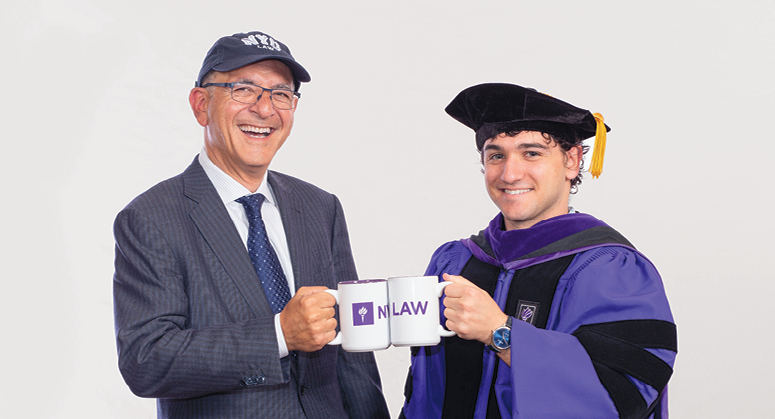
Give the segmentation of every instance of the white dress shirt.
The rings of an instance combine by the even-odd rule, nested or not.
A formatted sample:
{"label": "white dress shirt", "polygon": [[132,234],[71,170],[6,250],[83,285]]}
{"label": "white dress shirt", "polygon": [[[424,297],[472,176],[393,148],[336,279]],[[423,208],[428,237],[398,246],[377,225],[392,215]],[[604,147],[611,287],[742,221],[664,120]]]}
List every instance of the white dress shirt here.
{"label": "white dress shirt", "polygon": [[[233,222],[246,249],[249,229],[249,222],[243,205],[235,200],[243,196],[258,193],[263,194],[266,198],[262,204],[261,213],[267,232],[269,240],[277,255],[288,283],[292,297],[295,292],[295,284],[288,245],[278,205],[270,186],[264,177],[256,192],[252,192],[216,166],[209,158],[204,147],[199,154],[199,162],[221,198]],[[289,354],[281,327],[279,313],[275,317],[275,326],[280,358]]]}

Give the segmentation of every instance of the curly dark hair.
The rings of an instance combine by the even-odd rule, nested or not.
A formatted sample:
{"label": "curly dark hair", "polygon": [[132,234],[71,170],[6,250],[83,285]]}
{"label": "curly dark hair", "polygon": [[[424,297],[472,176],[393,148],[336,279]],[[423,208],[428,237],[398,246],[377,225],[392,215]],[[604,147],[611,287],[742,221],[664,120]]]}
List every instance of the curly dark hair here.
{"label": "curly dark hair", "polygon": [[[577,146],[581,146],[582,150],[582,154],[579,166],[579,173],[575,178],[571,180],[571,186],[570,193],[574,194],[578,192],[578,187],[582,182],[582,173],[584,170],[584,157],[591,148],[587,145],[583,144],[582,140],[578,138],[573,138],[573,142],[563,136],[541,132],[541,134],[545,139],[547,144],[550,145],[553,143],[561,147],[562,150],[566,152]],[[515,137],[526,130],[516,130],[502,133],[510,137]],[[480,161],[483,165],[483,151],[479,149]]]}

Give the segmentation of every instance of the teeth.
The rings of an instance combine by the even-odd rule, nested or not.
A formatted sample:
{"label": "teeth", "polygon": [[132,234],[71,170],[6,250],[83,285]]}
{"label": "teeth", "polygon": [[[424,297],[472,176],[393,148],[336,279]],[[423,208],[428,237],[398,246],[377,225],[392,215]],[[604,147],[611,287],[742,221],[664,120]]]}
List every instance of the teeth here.
{"label": "teeth", "polygon": [[528,192],[532,189],[524,189],[514,190],[504,189],[504,192],[507,194],[516,195]]}
{"label": "teeth", "polygon": [[243,132],[259,134],[270,134],[271,132],[271,128],[266,127],[260,128],[262,127],[246,126],[240,126],[240,128]]}

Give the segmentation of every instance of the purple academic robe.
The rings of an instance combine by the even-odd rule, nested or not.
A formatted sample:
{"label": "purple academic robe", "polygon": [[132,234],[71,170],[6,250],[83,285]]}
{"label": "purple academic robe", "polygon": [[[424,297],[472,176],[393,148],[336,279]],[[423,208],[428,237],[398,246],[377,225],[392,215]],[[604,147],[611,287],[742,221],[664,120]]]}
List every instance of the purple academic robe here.
{"label": "purple academic robe", "polygon": [[[471,256],[500,269],[493,296],[503,310],[512,278],[517,270],[569,255],[575,255],[556,286],[545,330],[517,319],[513,321],[511,336],[511,368],[500,360],[495,353],[487,349],[483,351],[482,371],[474,417],[485,418],[496,363],[498,364],[494,390],[502,418],[619,418],[619,413],[607,389],[603,384],[587,351],[574,334],[583,325],[607,324],[633,320],[653,320],[674,323],[659,273],[648,259],[629,245],[576,240],[580,233],[596,228],[611,228],[587,214],[574,213],[546,220],[528,229],[503,231],[500,213],[477,237],[443,244],[433,255],[425,275],[458,274]],[[413,352],[407,388],[411,388],[401,414],[408,419],[442,418],[446,375],[444,341],[440,345]],[[655,401],[660,391],[626,374],[649,406]],[[648,351],[672,368],[676,354],[672,349],[647,348],[638,350]],[[667,399],[663,393],[660,403],[661,418],[667,418]]]}

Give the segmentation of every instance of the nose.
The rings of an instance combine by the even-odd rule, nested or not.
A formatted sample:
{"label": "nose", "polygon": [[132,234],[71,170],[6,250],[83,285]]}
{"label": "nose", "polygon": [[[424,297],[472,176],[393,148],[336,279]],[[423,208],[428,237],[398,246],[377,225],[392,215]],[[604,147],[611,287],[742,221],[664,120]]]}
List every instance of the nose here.
{"label": "nose", "polygon": [[272,115],[275,111],[274,107],[271,100],[271,93],[265,90],[259,95],[259,96],[256,102],[252,105],[251,109],[261,117],[264,118]]}
{"label": "nose", "polygon": [[504,163],[502,172],[500,177],[503,182],[510,184],[521,180],[524,174],[524,166],[516,159],[512,158],[508,158]]}

